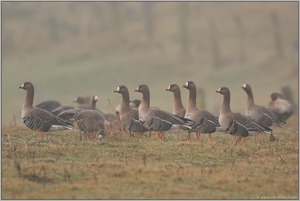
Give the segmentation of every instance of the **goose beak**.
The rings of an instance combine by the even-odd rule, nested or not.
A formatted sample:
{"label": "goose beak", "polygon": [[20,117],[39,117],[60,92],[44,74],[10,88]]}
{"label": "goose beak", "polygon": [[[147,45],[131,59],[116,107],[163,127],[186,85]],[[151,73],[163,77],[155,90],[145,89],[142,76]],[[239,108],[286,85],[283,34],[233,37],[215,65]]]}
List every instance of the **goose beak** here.
{"label": "goose beak", "polygon": [[19,88],[24,89],[24,84],[23,84],[18,87]]}
{"label": "goose beak", "polygon": [[135,92],[139,92],[139,87],[138,87],[133,90]]}
{"label": "goose beak", "polygon": [[244,89],[246,88],[246,84],[244,84],[240,87]]}
{"label": "goose beak", "polygon": [[170,91],[171,89],[170,88],[170,84],[166,89],[165,87],[165,91]]}
{"label": "goose beak", "polygon": [[216,89],[216,93],[221,93],[221,89],[220,87],[217,91]]}
{"label": "goose beak", "polygon": [[118,93],[120,92],[120,87],[117,87],[117,88],[112,91]]}

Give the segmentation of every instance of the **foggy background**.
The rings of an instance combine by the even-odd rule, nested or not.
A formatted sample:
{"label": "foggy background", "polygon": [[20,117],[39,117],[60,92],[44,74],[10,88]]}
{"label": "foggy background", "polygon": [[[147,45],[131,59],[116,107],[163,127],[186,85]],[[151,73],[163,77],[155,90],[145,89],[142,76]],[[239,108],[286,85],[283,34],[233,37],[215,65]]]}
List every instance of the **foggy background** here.
{"label": "foggy background", "polygon": [[[298,102],[298,2],[1,2],[2,8],[2,121],[3,125],[12,125],[15,117],[16,125],[21,125],[21,110],[26,92],[17,88],[26,81],[31,81],[35,87],[34,104],[51,99],[60,101],[64,105],[76,106],[72,101],[75,96],[99,96],[97,107],[105,112],[113,112],[116,105],[121,101],[120,95],[112,92],[118,85],[127,85],[131,99],[141,98],[141,94],[132,92],[139,84],[147,84],[150,89],[151,106],[156,106],[172,112],[173,95],[163,90],[170,84],[175,83],[181,85],[190,80],[194,81],[198,90],[198,106],[218,115],[223,96],[214,92],[220,87],[227,86],[231,91],[231,109],[235,112],[245,112],[247,98],[246,93],[239,87],[244,83],[251,84],[254,95],[254,99],[257,104],[267,106],[272,92],[281,92],[283,88],[291,95],[296,107]],[[188,90],[181,88],[182,101],[186,105],[188,98]]]}

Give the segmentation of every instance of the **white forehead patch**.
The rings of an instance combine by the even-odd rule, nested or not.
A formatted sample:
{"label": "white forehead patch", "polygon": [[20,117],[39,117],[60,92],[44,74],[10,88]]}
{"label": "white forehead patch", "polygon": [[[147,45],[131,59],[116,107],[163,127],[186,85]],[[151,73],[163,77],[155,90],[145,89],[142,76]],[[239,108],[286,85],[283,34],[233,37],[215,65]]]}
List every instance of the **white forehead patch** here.
{"label": "white forehead patch", "polygon": [[95,100],[98,100],[98,96],[95,96]]}
{"label": "white forehead patch", "polygon": [[243,84],[243,87],[246,88],[246,84]]}
{"label": "white forehead patch", "polygon": [[118,86],[116,90],[119,91],[120,91],[120,87]]}

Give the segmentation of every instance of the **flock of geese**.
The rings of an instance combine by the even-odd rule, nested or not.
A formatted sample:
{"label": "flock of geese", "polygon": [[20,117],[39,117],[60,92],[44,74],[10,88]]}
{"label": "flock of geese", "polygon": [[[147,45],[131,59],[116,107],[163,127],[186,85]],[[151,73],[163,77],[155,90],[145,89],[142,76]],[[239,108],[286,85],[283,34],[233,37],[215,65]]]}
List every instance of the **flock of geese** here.
{"label": "flock of geese", "polygon": [[22,109],[22,119],[24,124],[31,129],[40,131],[40,138],[43,139],[43,132],[67,129],[72,130],[76,124],[80,131],[85,132],[87,137],[96,132],[100,140],[106,136],[106,125],[121,122],[122,128],[131,133],[144,133],[150,131],[156,131],[159,138],[163,139],[163,132],[173,129],[181,129],[187,131],[189,140],[192,132],[195,132],[198,140],[200,134],[207,134],[210,141],[211,135],[217,131],[226,133],[238,137],[235,144],[238,144],[242,138],[259,133],[267,133],[270,137],[270,142],[275,140],[271,127],[273,125],[281,127],[292,114],[293,109],[290,103],[279,93],[272,93],[270,102],[268,107],[261,106],[255,104],[251,86],[248,84],[243,84],[241,88],[245,91],[248,97],[247,106],[245,114],[237,113],[232,111],[230,105],[230,90],[224,86],[215,91],[223,96],[223,100],[218,117],[203,109],[196,107],[196,84],[192,81],[188,81],[181,86],[189,91],[189,100],[185,109],[181,99],[180,87],[176,84],[169,85],[165,90],[173,93],[174,97],[172,113],[150,105],[150,91],[147,85],[143,84],[138,86],[133,91],[142,94],[141,100],[130,101],[128,88],[122,84],[112,91],[122,95],[122,101],[116,108],[116,115],[112,115],[106,114],[96,108],[97,96],[92,97],[92,104],[88,104],[79,97],[74,100],[81,105],[77,107],[63,106],[57,101],[45,101],[37,105],[33,106],[34,92],[34,85],[30,82],[26,82],[18,87],[27,91],[25,100]]}

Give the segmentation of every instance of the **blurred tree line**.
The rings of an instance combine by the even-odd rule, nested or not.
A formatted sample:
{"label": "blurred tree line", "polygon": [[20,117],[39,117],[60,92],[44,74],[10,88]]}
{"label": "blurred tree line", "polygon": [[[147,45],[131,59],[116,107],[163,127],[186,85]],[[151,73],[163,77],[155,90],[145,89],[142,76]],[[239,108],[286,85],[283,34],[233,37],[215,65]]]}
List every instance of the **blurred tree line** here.
{"label": "blurred tree line", "polygon": [[[158,5],[156,2],[91,2],[86,3],[80,2],[61,2],[57,3],[41,2],[6,2],[3,4],[2,23],[3,28],[2,37],[2,47],[3,55],[7,55],[14,54],[20,51],[25,52],[35,51],[72,38],[78,40],[84,41],[105,32],[112,32],[116,38],[121,41],[127,41],[123,31],[129,23],[139,20],[143,21],[143,27],[140,28],[145,36],[147,43],[151,44],[155,41],[157,29],[156,24],[159,20],[159,14],[156,10]],[[191,56],[190,22],[191,2],[176,2],[178,19],[178,44],[183,61],[188,61]],[[216,24],[214,19],[207,18],[209,35],[210,47],[212,66],[217,69],[222,66],[222,56],[220,50],[220,45],[218,41],[221,36],[216,30]],[[236,15],[231,18],[235,22],[237,37],[236,39],[239,45],[237,53],[239,62],[243,62],[247,60],[246,41],[247,36],[242,16]],[[274,54],[278,57],[283,57],[285,53],[283,48],[280,30],[281,26],[280,16],[274,11],[270,13],[270,22],[273,26],[274,50]],[[16,27],[10,26],[6,23],[15,23]],[[21,26],[17,22],[23,24]]]}

